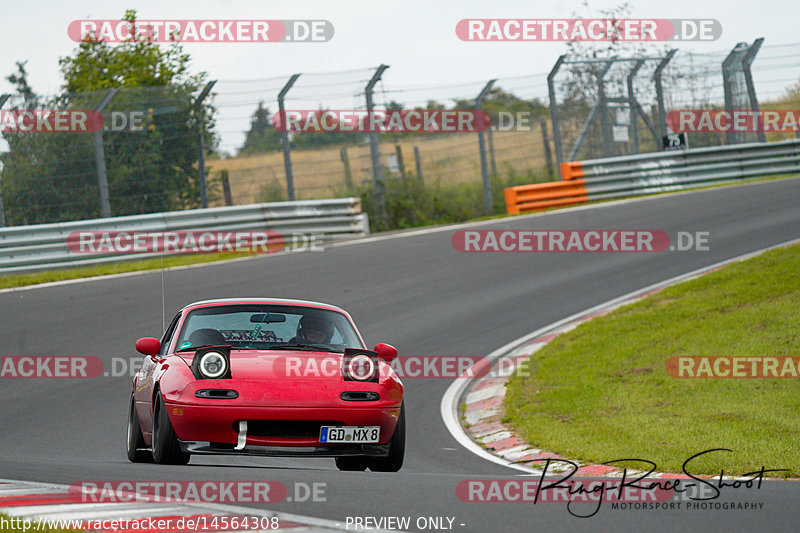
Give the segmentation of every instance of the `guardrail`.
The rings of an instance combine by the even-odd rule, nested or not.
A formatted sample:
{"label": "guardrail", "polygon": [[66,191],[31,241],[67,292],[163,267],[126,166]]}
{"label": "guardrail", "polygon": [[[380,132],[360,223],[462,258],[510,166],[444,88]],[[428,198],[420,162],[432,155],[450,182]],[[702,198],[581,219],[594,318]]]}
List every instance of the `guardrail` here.
{"label": "guardrail", "polygon": [[310,235],[324,235],[325,240],[357,237],[369,234],[368,214],[361,212],[360,200],[356,198],[264,203],[240,206],[200,209],[59,223],[0,228],[0,274],[8,274],[156,257],[162,254],[150,252],[123,254],[86,255],[69,250],[66,239],[72,232],[87,231],[165,232],[206,230],[211,231],[273,231],[288,236],[295,233]]}
{"label": "guardrail", "polygon": [[585,180],[577,180],[550,182],[538,184],[518,186],[504,189],[508,214],[518,214],[523,212],[552,207],[581,203],[590,200],[585,186]]}
{"label": "guardrail", "polygon": [[[756,143],[673,151],[563,163],[561,167],[562,181],[514,187],[505,190],[507,210],[509,214],[533,211],[556,206],[599,200],[680,190],[755,177],[777,174],[800,173],[800,139],[769,143]],[[563,185],[570,182],[572,187]]]}

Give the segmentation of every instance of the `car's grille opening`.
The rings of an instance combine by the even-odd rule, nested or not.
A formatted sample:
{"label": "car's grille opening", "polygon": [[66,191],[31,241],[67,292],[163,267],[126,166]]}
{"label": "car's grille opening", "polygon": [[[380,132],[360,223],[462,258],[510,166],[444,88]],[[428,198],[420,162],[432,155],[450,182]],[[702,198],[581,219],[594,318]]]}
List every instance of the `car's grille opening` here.
{"label": "car's grille opening", "polygon": [[205,389],[199,390],[194,395],[199,398],[222,399],[233,399],[238,398],[239,395],[237,391],[233,390],[223,389]]}
{"label": "car's grille opening", "polygon": [[380,399],[380,395],[376,392],[360,391],[347,391],[341,393],[340,398],[346,401],[375,401]]}
{"label": "car's grille opening", "polygon": [[258,420],[248,420],[247,435],[250,436],[270,438],[315,438],[319,437],[321,426],[340,426],[345,424],[339,421],[316,421],[294,420],[274,420],[270,421]]}

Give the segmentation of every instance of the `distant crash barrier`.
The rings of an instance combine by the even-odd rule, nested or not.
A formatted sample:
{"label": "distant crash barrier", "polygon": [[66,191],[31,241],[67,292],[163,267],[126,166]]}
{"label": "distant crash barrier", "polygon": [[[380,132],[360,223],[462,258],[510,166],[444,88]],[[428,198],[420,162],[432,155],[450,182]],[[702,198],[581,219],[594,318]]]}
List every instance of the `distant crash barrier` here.
{"label": "distant crash barrier", "polygon": [[783,174],[800,173],[800,139],[768,143],[755,143],[662,152],[562,163],[561,168],[562,181],[520,186],[505,189],[506,207],[509,214],[529,212],[551,207],[582,203],[591,200],[600,200],[681,190],[755,177]]}
{"label": "distant crash barrier", "polygon": [[299,244],[302,249],[303,240],[310,236],[327,241],[363,236],[369,234],[368,214],[361,212],[360,200],[356,198],[332,199],[266,203],[227,207],[200,209],[48,224],[0,228],[0,275],[123,261],[161,256],[164,251],[153,251],[152,247],[145,247],[140,252],[128,243],[130,251],[126,253],[115,252],[86,254],[76,249],[74,237],[84,233],[98,235],[104,233],[113,236],[122,234],[155,235],[174,233],[197,235],[203,232],[213,232],[216,236],[224,232],[237,232],[252,235],[256,233],[281,236],[281,246],[288,249]]}
{"label": "distant crash barrier", "polygon": [[588,201],[589,199],[585,180],[575,180],[571,181],[561,181],[505,188],[505,197],[508,214],[517,214],[528,211],[532,211],[549,207],[554,207],[580,203]]}

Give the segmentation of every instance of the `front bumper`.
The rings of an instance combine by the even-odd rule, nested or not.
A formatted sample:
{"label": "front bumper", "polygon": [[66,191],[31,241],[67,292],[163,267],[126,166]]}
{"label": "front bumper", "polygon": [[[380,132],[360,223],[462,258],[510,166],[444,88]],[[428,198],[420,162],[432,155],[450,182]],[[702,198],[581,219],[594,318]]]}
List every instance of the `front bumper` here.
{"label": "front bumper", "polygon": [[183,452],[194,454],[225,455],[243,455],[277,457],[298,457],[302,456],[325,457],[359,456],[386,457],[389,452],[389,445],[377,445],[371,444],[351,445],[307,446],[269,446],[247,445],[242,450],[235,450],[232,446],[209,442],[185,441],[179,441],[179,446]]}
{"label": "front bumper", "polygon": [[[379,446],[388,444],[396,427],[400,411],[400,406],[366,407],[335,407],[331,408],[311,407],[248,407],[233,405],[189,405],[168,402],[165,407],[178,439],[186,443],[187,451],[194,453],[226,453],[226,449],[230,447],[229,453],[241,453],[231,448],[239,443],[239,421],[247,421],[251,428],[257,427],[261,421],[279,429],[284,421],[286,427],[304,426],[303,433],[281,435],[279,431],[257,434],[251,431],[246,434],[245,451],[248,447],[311,448],[311,452],[300,452],[317,455],[338,450],[344,452],[355,445],[345,443],[320,445],[318,432],[313,432],[314,425],[368,426],[380,426]],[[349,454],[365,454],[361,446],[376,446],[370,445],[359,445],[358,453]],[[346,453],[337,453],[333,455],[349,455]],[[256,455],[265,455],[261,451]]]}

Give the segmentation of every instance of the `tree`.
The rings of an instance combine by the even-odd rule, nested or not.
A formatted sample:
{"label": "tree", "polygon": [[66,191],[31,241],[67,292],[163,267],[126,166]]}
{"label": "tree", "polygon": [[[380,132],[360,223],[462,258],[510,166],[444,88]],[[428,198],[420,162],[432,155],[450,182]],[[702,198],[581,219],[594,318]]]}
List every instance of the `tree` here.
{"label": "tree", "polygon": [[263,101],[260,101],[257,108],[252,117],[249,131],[246,133],[246,137],[243,145],[238,151],[238,155],[251,155],[279,150],[281,147],[281,132],[274,127],[269,109],[263,106]]}
{"label": "tree", "polygon": [[[103,132],[103,141],[112,215],[138,214],[199,206],[200,196],[197,167],[199,134],[203,130],[208,146],[215,145],[213,107],[208,104],[194,106],[195,95],[205,83],[206,73],[190,74],[190,58],[176,41],[162,47],[137,29],[136,12],[128,9],[124,18],[131,31],[130,39],[113,46],[90,35],[83,40],[72,55],[59,60],[63,81],[60,93],[49,99],[34,100],[24,75],[24,66],[8,78],[16,87],[26,106],[79,110],[94,110],[111,88],[118,91],[103,112],[107,128],[113,117],[124,117],[128,127],[135,118],[145,121],[143,126]],[[8,189],[16,199],[7,210],[11,223],[36,223],[95,217],[99,215],[96,168],[91,133],[3,133],[11,148],[3,157],[3,193]]]}
{"label": "tree", "polygon": [[[481,108],[491,117],[492,124],[497,124],[498,118],[500,112],[518,113],[530,113],[530,119],[537,117],[547,115],[549,109],[537,97],[530,100],[526,100],[519,97],[498,87],[493,87],[487,94]],[[460,100],[455,101],[454,109],[472,109],[474,106],[474,100]]]}
{"label": "tree", "polygon": [[386,109],[392,111],[401,111],[404,109],[404,105],[394,100],[392,100],[386,105]]}
{"label": "tree", "polygon": [[36,102],[36,97],[34,92],[27,80],[27,72],[25,68],[27,61],[16,61],[17,70],[17,74],[11,74],[6,79],[16,88],[18,93],[23,97],[24,101],[29,102]]}
{"label": "tree", "polygon": [[[69,133],[43,133],[4,131],[2,135],[10,150],[0,155],[3,164],[2,177],[2,193],[8,225],[30,224],[72,219],[99,215],[97,187],[91,188],[93,173],[85,157],[91,154],[91,138],[85,134],[78,135]],[[36,96],[27,79],[26,62],[17,62],[17,72],[5,78],[16,88],[17,97],[11,100],[10,110],[24,110],[50,107],[50,101]]]}
{"label": "tree", "polygon": [[63,98],[83,100],[85,95],[96,101],[102,95],[93,91],[121,88],[108,107],[108,113],[148,110],[148,128],[137,131],[125,131],[106,136],[109,190],[114,214],[133,214],[199,206],[200,193],[197,166],[199,136],[201,126],[206,138],[206,146],[214,146],[214,108],[207,103],[196,109],[193,104],[194,96],[204,86],[207,76],[204,72],[191,75],[189,67],[191,60],[177,41],[163,48],[153,41],[153,37],[137,30],[136,11],[127,9],[124,19],[131,30],[129,39],[113,47],[90,36],[83,41],[75,55],[60,59],[61,70],[64,77]]}
{"label": "tree", "polygon": [[65,93],[73,93],[122,87],[154,87],[171,85],[198,88],[206,77],[205,73],[191,75],[189,71],[190,56],[184,53],[179,43],[173,40],[172,44],[164,48],[155,43],[152,36],[146,36],[137,29],[136,10],[127,10],[123,19],[130,29],[131,37],[115,46],[111,46],[106,42],[89,35],[84,38],[74,56],[61,58],[59,62],[64,81],[62,88]]}
{"label": "tree", "polygon": [[440,103],[435,100],[431,99],[427,101],[424,109],[427,110],[445,110],[446,108],[445,104]]}

